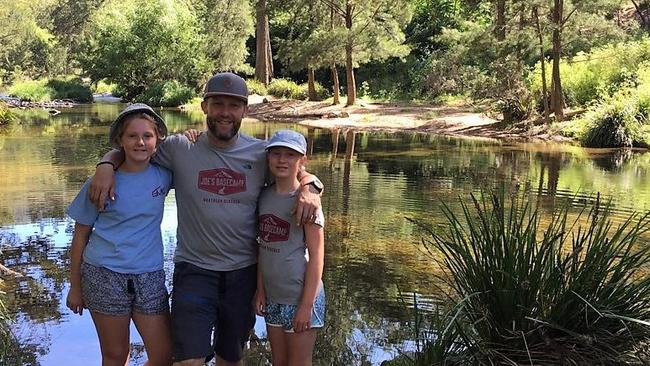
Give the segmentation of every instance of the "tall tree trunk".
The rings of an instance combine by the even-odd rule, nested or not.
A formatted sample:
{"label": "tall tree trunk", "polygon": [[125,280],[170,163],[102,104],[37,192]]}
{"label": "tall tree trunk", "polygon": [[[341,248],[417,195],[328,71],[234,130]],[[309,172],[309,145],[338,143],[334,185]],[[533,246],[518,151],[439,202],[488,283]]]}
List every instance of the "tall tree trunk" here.
{"label": "tall tree trunk", "polygon": [[331,68],[331,75],[333,83],[333,104],[337,106],[340,102],[340,91],[339,78],[337,68],[335,63],[332,63]]}
{"label": "tall tree trunk", "polygon": [[317,99],[316,91],[315,86],[315,79],[314,70],[311,66],[307,68],[308,72],[308,100],[312,101],[316,101]]}
{"label": "tall tree trunk", "polygon": [[353,63],[353,57],[352,53],[353,49],[352,41],[350,33],[352,31],[353,11],[353,4],[348,0],[346,2],[345,20],[346,24],[346,28],[348,31],[347,41],[345,49],[346,51],[346,65],[347,87],[347,106],[350,106],[354,104],[356,100],[356,86],[354,74]]}
{"label": "tall tree trunk", "polygon": [[496,17],[495,28],[494,30],[497,41],[504,41],[506,36],[506,17],[505,19],[506,13],[506,0],[496,0]]}
{"label": "tall tree trunk", "polygon": [[564,116],[563,111],[564,104],[560,73],[560,60],[562,47],[561,36],[563,21],[563,0],[554,0],[554,6],[552,16],[553,32],[553,36],[552,40],[553,44],[552,56],[553,58],[552,73],[552,88],[551,101],[555,115],[555,119],[558,121],[562,121]]}
{"label": "tall tree trunk", "polygon": [[267,8],[267,0],[258,0],[256,6],[256,53],[255,76],[256,79],[266,85],[268,85],[272,76],[272,66],[270,50],[270,38],[268,17]]}
{"label": "tall tree trunk", "polygon": [[347,87],[347,101],[346,105],[349,106],[354,105],[356,98],[356,87],[354,73],[352,55],[352,45],[348,44],[346,47],[346,65]]}
{"label": "tall tree trunk", "polygon": [[[340,88],[338,72],[335,60],[333,60],[330,66],[331,71],[331,75],[333,86],[333,105],[337,105],[340,104]],[[330,28],[333,32],[334,28],[335,16],[334,8],[330,8]]]}
{"label": "tall tree trunk", "polygon": [[544,113],[544,122],[547,123],[550,121],[550,113],[548,101],[548,95],[546,73],[545,53],[543,40],[543,36],[539,20],[538,9],[537,5],[533,9],[533,14],[535,18],[540,50],[540,56],[542,79],[542,94]]}
{"label": "tall tree trunk", "polygon": [[635,0],[631,0],[635,8],[635,10],[640,19],[641,25],[643,29],[647,30],[650,28],[648,24],[648,20],[644,13],[644,11]]}

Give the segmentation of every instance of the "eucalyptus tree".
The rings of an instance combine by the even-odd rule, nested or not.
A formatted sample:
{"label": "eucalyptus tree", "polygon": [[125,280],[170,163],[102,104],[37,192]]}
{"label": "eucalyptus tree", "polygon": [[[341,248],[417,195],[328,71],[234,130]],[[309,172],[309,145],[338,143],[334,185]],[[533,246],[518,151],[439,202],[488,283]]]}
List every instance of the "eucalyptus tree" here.
{"label": "eucalyptus tree", "polygon": [[222,42],[217,36],[213,43],[206,44],[207,35],[203,35],[197,18],[184,3],[161,0],[135,0],[108,3],[95,14],[88,37],[84,40],[83,51],[78,57],[86,75],[94,81],[105,79],[116,84],[128,99],[138,95],[155,83],[176,80],[186,85],[195,86],[214,66],[226,64],[229,58],[214,60],[208,59],[205,48]]}
{"label": "eucalyptus tree", "polygon": [[268,0],[258,0],[255,7],[256,23],[255,33],[256,45],[255,78],[265,85],[268,85],[273,77],[273,68],[271,42],[270,33]]}
{"label": "eucalyptus tree", "polygon": [[337,66],[344,63],[344,43],[345,35],[340,26],[335,26],[339,20],[324,3],[304,0],[284,1],[281,17],[283,22],[287,23],[289,36],[284,39],[278,39],[278,57],[289,69],[294,71],[306,69],[308,77],[308,92],[310,100],[316,100],[315,79],[314,71],[321,68],[330,68],[332,76],[334,104],[339,104],[339,86]]}
{"label": "eucalyptus tree", "polygon": [[53,0],[38,2],[23,0],[5,1],[0,7],[0,81],[10,81],[16,77],[24,77],[37,78],[48,74],[52,68],[56,68],[57,64],[53,58],[52,51],[57,46],[57,40],[47,27],[47,9]]}
{"label": "eucalyptus tree", "polygon": [[[609,42],[623,40],[626,36],[624,30],[617,26],[613,16],[621,4],[619,0],[504,0],[477,1],[473,8],[467,6],[457,27],[446,27],[436,39],[446,51],[433,54],[433,59],[439,65],[428,73],[430,78],[448,78],[461,85],[468,85],[474,97],[502,100],[506,105],[513,103],[518,105],[529,104],[524,78],[528,68],[540,61],[553,60],[553,65],[549,73],[551,105],[557,119],[562,119],[563,98],[562,85],[559,70],[561,57],[571,56]],[[438,84],[445,85],[444,79]]]}
{"label": "eucalyptus tree", "polygon": [[209,74],[219,71],[234,71],[248,74],[252,73],[252,68],[244,62],[249,53],[245,43],[253,33],[254,25],[252,11],[249,0],[187,0],[199,24],[199,35],[198,40],[202,45],[199,54],[204,53],[208,58],[208,65]]}
{"label": "eucalyptus tree", "polygon": [[347,105],[353,105],[356,100],[356,85],[354,73],[354,68],[371,60],[384,60],[390,57],[399,57],[406,56],[409,52],[409,47],[404,44],[405,38],[404,29],[411,19],[412,13],[411,2],[406,0],[367,0],[363,1],[351,0],[319,0],[332,11],[333,15],[341,20],[341,26],[336,26],[343,29],[345,33],[344,43],[347,84]]}

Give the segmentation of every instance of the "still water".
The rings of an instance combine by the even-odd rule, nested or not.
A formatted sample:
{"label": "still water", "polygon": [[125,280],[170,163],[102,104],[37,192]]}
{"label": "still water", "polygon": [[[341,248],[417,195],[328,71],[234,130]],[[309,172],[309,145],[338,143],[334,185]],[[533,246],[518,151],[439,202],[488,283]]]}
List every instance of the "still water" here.
{"label": "still water", "polygon": [[[411,133],[365,133],[340,130],[309,129],[296,125],[244,121],[242,131],[260,138],[268,138],[276,129],[293,128],[308,136],[310,153],[309,170],[319,176],[326,186],[323,205],[326,216],[326,265],[324,277],[328,300],[327,326],[319,335],[315,358],[318,365],[377,365],[413,348],[413,307],[430,311],[443,298],[436,275],[436,266],[420,245],[422,235],[406,217],[433,224],[445,223],[440,208],[442,202],[459,211],[459,200],[488,187],[501,186],[526,192],[547,212],[563,204],[570,204],[575,212],[593,203],[597,192],[612,203],[614,221],[620,221],[633,212],[650,210],[650,153],[610,150],[590,150],[552,143],[522,144],[495,141],[441,137]],[[21,122],[0,129],[0,262],[26,276],[19,279],[5,278],[0,287],[0,294],[8,312],[16,343],[15,348],[26,365],[100,365],[99,346],[89,314],[74,315],[64,306],[68,288],[68,254],[73,224],[65,215],[66,208],[109,145],[107,141],[108,127],[122,107],[114,104],[97,104],[75,107],[53,117],[39,110],[21,112]],[[167,198],[162,226],[168,279],[173,267],[172,258],[175,244],[176,210],[173,190]],[[203,127],[203,117],[200,113],[162,111],[171,131]],[[248,364],[266,365],[269,357],[263,320],[259,319],[254,330],[258,338],[248,351]],[[133,328],[131,337],[133,346],[131,365],[142,365],[144,357],[142,342]]]}

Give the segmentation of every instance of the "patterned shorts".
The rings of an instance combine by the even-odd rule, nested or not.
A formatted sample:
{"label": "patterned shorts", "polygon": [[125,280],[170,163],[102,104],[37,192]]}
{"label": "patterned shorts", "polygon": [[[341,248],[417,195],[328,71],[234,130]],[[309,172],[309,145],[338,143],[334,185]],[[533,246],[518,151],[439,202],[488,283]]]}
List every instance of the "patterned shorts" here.
{"label": "patterned shorts", "polygon": [[[285,333],[294,333],[292,321],[299,306],[296,305],[280,304],[270,301],[267,297],[266,302],[266,310],[265,319],[267,326],[276,327],[282,327]],[[311,328],[323,328],[325,321],[326,307],[325,294],[324,290],[322,288],[316,298],[312,311]]]}
{"label": "patterned shorts", "polygon": [[115,316],[129,315],[133,312],[150,315],[162,314],[169,311],[168,295],[165,283],[165,274],[163,270],[139,274],[124,274],[115,272],[103,267],[94,266],[87,263],[82,263],[81,274],[82,296],[87,308],[92,311]]}

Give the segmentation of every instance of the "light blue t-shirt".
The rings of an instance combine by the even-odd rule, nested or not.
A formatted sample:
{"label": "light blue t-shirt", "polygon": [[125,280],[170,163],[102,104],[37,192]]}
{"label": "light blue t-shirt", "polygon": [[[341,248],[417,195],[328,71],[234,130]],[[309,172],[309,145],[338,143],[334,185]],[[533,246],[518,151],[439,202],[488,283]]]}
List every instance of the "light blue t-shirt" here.
{"label": "light blue t-shirt", "polygon": [[85,182],[80,192],[70,205],[67,212],[70,217],[80,224],[94,226],[83,255],[83,261],[92,265],[106,268],[118,273],[137,274],[155,271],[163,268],[163,249],[160,225],[162,220],[165,198],[172,184],[172,176],[169,170],[151,163],[145,171],[134,173],[116,172],[115,176],[116,184],[115,201],[108,200],[104,211],[99,213],[88,197],[89,180]]}

